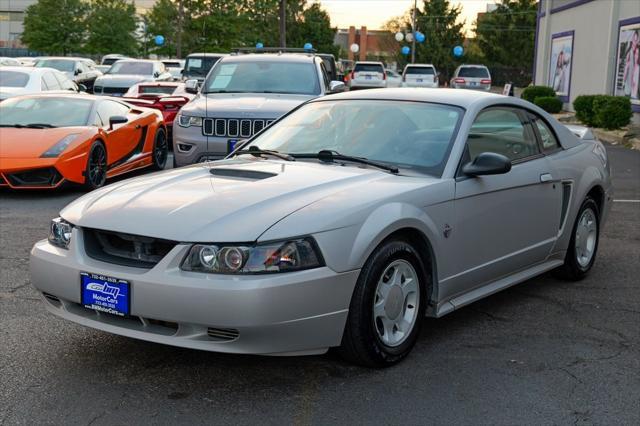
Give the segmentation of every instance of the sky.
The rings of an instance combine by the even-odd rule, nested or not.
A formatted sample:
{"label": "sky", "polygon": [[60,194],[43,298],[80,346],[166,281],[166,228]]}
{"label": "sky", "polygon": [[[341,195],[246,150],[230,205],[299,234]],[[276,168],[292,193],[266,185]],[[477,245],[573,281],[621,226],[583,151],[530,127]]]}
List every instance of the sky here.
{"label": "sky", "polygon": [[[406,11],[413,6],[414,0],[319,0],[331,17],[332,25],[341,28],[347,28],[352,25],[358,28],[364,25],[371,29],[380,29],[390,18],[402,15]],[[485,12],[488,4],[497,2],[494,0],[451,0],[452,4],[456,5],[458,4],[462,5],[462,14],[461,18],[466,20],[466,30],[472,27],[478,12]]]}

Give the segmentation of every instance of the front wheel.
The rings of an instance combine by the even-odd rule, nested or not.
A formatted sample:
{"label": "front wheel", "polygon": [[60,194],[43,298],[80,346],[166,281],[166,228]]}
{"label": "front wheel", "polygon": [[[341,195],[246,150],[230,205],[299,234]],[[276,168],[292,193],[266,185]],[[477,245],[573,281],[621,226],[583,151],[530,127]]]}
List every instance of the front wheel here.
{"label": "front wheel", "polygon": [[428,275],[419,254],[412,245],[402,240],[393,240],[384,243],[370,256],[361,272],[353,294],[340,351],[344,358],[352,362],[369,367],[387,367],[399,362],[411,351],[418,337],[421,322],[426,306],[426,292]]}
{"label": "front wheel", "polygon": [[85,179],[84,188],[90,191],[99,188],[105,184],[107,172],[107,155],[105,147],[101,142],[94,142],[90,149],[85,172]]}
{"label": "front wheel", "polygon": [[582,204],[573,227],[571,237],[565,258],[564,265],[557,269],[558,275],[562,278],[574,281],[580,280],[585,277],[592,267],[595,261],[599,240],[599,209],[597,204],[592,198],[587,197]]}
{"label": "front wheel", "polygon": [[168,156],[168,144],[165,130],[162,128],[158,128],[154,142],[153,150],[152,155],[153,159],[152,168],[155,170],[162,170],[165,168]]}

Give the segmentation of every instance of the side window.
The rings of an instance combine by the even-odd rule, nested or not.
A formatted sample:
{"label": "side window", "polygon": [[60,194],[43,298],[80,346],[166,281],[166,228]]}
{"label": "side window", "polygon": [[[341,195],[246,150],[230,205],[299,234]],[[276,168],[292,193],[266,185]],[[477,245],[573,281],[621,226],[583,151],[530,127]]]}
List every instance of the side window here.
{"label": "side window", "polygon": [[60,84],[53,74],[53,73],[49,72],[45,72],[42,77],[47,90],[61,90]]}
{"label": "side window", "polygon": [[524,159],[540,153],[538,145],[534,134],[528,123],[523,123],[521,111],[511,108],[496,107],[484,110],[478,114],[469,132],[467,144],[469,160],[473,161],[481,152],[492,152],[504,155],[512,161]]}
{"label": "side window", "polygon": [[323,81],[326,89],[328,91],[330,87],[330,79],[327,72],[326,68],[323,62],[321,62],[320,65],[321,70],[322,74]]}
{"label": "side window", "polygon": [[547,152],[553,151],[561,147],[560,146],[556,137],[552,130],[542,118],[536,115],[530,113],[529,115],[531,121],[537,130],[541,140],[544,151]]}
{"label": "side window", "polygon": [[101,121],[103,126],[107,126],[111,117],[116,116],[127,116],[129,109],[128,107],[118,102],[108,100],[104,100],[98,105],[97,110],[97,115],[96,122]]}
{"label": "side window", "polygon": [[42,91],[46,91],[49,90],[43,77],[41,77],[41,89]]}

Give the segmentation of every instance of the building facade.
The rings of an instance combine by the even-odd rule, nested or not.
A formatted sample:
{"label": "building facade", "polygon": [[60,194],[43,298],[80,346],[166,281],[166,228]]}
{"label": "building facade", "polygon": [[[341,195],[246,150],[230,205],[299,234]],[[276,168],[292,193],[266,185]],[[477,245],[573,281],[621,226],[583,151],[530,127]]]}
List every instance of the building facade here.
{"label": "building facade", "polygon": [[572,104],[577,96],[591,94],[605,94],[630,97],[635,114],[634,121],[638,120],[640,113],[640,0],[540,0],[539,5],[534,70],[534,80],[536,85],[546,85],[554,88],[568,110],[573,110]]}

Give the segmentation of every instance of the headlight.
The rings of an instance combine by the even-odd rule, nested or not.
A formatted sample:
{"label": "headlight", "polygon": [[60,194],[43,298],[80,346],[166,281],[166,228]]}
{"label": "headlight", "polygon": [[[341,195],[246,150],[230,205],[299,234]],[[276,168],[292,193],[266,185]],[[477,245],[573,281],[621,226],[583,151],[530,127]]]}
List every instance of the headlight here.
{"label": "headlight", "polygon": [[235,274],[251,274],[285,272],[303,270],[323,266],[324,262],[316,243],[311,237],[259,244],[254,246],[233,245],[197,244],[193,245],[181,265],[181,270],[208,273]]}
{"label": "headlight", "polygon": [[41,158],[53,158],[57,157],[66,149],[69,144],[75,140],[78,135],[77,133],[75,134],[69,134],[63,138],[41,155]]}
{"label": "headlight", "polygon": [[63,248],[67,249],[71,240],[73,225],[59,217],[52,220],[50,225],[50,229],[49,233],[48,240],[52,245]]}
{"label": "headlight", "polygon": [[191,127],[189,126],[201,127],[202,125],[203,118],[201,117],[192,116],[180,114],[178,118],[178,124],[182,127]]}

